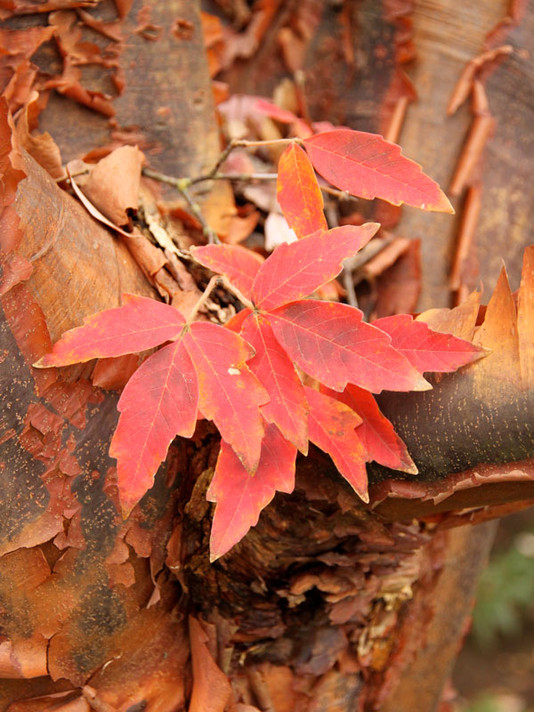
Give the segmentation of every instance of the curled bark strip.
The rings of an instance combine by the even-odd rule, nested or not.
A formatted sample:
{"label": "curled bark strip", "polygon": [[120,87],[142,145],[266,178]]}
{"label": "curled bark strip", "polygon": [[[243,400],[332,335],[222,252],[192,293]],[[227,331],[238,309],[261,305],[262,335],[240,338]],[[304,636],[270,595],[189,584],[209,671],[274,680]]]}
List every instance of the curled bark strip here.
{"label": "curled bark strip", "polygon": [[474,81],[477,75],[483,67],[486,68],[489,63],[496,65],[497,62],[503,58],[510,55],[514,50],[511,45],[504,45],[485,52],[470,61],[464,69],[449,102],[447,109],[447,113],[449,116],[454,114],[458,109],[467,99],[472,90]]}
{"label": "curled bark strip", "polygon": [[490,115],[480,115],[474,117],[470,133],[457,165],[455,173],[449,191],[452,196],[458,196],[469,183],[473,176],[475,170],[479,163],[488,140],[491,136],[494,130],[496,122],[494,118]]}
{"label": "curled bark strip", "polygon": [[395,143],[397,143],[399,138],[406,113],[410,100],[409,96],[400,96],[394,107],[388,130],[384,138],[388,141]]}
{"label": "curled bark strip", "polygon": [[[462,218],[460,226],[450,278],[450,290],[457,293],[462,291],[462,269],[468,257],[471,250],[481,208],[482,188],[478,183],[468,189],[462,214]],[[463,302],[462,295],[458,294],[456,296],[458,303]]]}
{"label": "curled bark strip", "polygon": [[[494,516],[502,516],[498,506],[514,504],[519,509],[534,496],[534,459],[529,459],[525,461],[493,465],[483,464],[462,472],[453,474],[436,482],[403,482],[390,480],[376,485],[370,489],[371,501],[375,501],[375,511],[388,520],[401,520],[413,517],[422,517],[449,512],[459,512],[466,509],[476,511],[497,506]],[[514,510],[509,507],[508,513]]]}

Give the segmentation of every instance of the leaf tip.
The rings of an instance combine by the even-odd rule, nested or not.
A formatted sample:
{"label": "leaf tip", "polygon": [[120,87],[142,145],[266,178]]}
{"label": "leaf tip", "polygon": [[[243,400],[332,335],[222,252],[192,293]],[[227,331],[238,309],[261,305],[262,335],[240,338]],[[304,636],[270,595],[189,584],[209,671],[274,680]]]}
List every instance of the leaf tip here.
{"label": "leaf tip", "polygon": [[363,228],[364,227],[366,227],[369,232],[372,232],[373,237],[378,231],[381,227],[381,223],[375,222],[369,222],[364,224]]}
{"label": "leaf tip", "polygon": [[210,549],[209,560],[211,564],[215,563],[223,554],[223,552],[215,551],[211,550],[211,547]]}
{"label": "leaf tip", "polygon": [[415,463],[410,458],[410,463],[407,463],[401,471],[402,471],[408,474],[414,475],[418,475],[419,471]]}
{"label": "leaf tip", "polygon": [[365,504],[369,504],[370,500],[369,495],[367,488],[363,491],[357,491],[357,493],[360,498]]}
{"label": "leaf tip", "polygon": [[134,508],[138,502],[140,498],[131,499],[127,499],[120,495],[119,494],[120,502],[120,513],[122,517],[123,521],[126,521],[130,516]]}
{"label": "leaf tip", "polygon": [[418,380],[416,382],[412,389],[414,391],[421,392],[425,391],[432,390],[432,385],[422,376],[420,376]]}
{"label": "leaf tip", "polygon": [[421,207],[430,211],[447,213],[453,215],[455,214],[455,210],[450,201],[444,192],[439,188],[439,200],[434,204],[425,207],[424,205]]}

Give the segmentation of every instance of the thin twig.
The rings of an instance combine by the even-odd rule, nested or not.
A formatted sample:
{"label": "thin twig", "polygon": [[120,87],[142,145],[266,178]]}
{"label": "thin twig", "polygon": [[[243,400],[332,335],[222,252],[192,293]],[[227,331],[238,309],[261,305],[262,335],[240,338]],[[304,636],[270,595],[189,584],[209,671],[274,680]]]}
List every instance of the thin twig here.
{"label": "thin twig", "polygon": [[[225,173],[219,173],[213,174],[209,173],[193,178],[178,178],[154,171],[147,168],[143,168],[143,175],[163,183],[168,184],[176,188],[181,192],[189,186],[211,180],[247,181],[258,180],[272,181],[277,179],[278,173],[243,173],[239,174]],[[341,200],[347,200],[353,197],[350,193],[325,185],[320,185],[320,189],[324,192],[333,196]]]}
{"label": "thin twig", "polygon": [[[285,138],[269,140],[255,140],[233,139],[221,153],[213,168],[208,173],[192,178],[178,178],[147,168],[142,169],[143,175],[147,177],[172,186],[178,190],[186,201],[192,213],[201,224],[203,233],[211,245],[220,242],[214,230],[209,225],[202,214],[200,207],[193,199],[188,189],[192,185],[212,180],[246,181],[259,180],[267,180],[271,181],[277,179],[277,173],[242,173],[238,174],[226,173],[219,173],[219,169],[234,149],[240,147],[246,148],[296,143],[302,146],[302,140],[297,138]],[[341,200],[346,200],[351,197],[349,193],[329,186],[320,186],[323,191]]]}
{"label": "thin twig", "polygon": [[190,184],[190,179],[177,178],[151,169],[146,167],[142,168],[142,174],[147,177],[172,186],[181,191],[184,187],[187,188]]}
{"label": "thin twig", "polygon": [[202,213],[199,205],[195,202],[188,189],[192,182],[190,178],[176,178],[153,170],[148,168],[143,168],[142,172],[144,176],[172,186],[176,188],[184,198],[190,208],[191,212],[201,225],[203,234],[210,244],[216,244],[220,242],[219,238],[214,230],[206,221]]}
{"label": "thin twig", "polygon": [[65,182],[70,183],[69,175],[73,177],[77,177],[81,175],[85,175],[89,173],[89,168],[85,168],[78,171],[72,172],[67,173],[67,171],[60,177],[53,179],[57,183]]}
{"label": "thin twig", "polygon": [[220,241],[216,233],[207,222],[204,217],[198,204],[193,199],[186,187],[182,187],[179,191],[183,196],[188,204],[193,214],[202,226],[202,232],[210,244],[218,244]]}
{"label": "thin twig", "polygon": [[346,267],[344,267],[342,274],[342,279],[346,294],[348,304],[354,307],[358,308],[358,301],[354,285],[354,279],[352,270],[351,270]]}
{"label": "thin twig", "polygon": [[337,189],[329,186],[320,185],[321,190],[341,200],[350,200],[353,196],[349,192],[342,190]]}
{"label": "thin twig", "polygon": [[296,143],[302,146],[303,140],[295,137],[291,137],[289,138],[272,139],[262,140],[249,140],[241,139],[231,141],[232,148],[241,147],[246,147],[244,148],[267,146],[286,145],[292,143]]}
{"label": "thin twig", "polygon": [[224,286],[227,290],[231,292],[241,301],[243,305],[252,310],[254,310],[254,306],[251,301],[244,296],[239,289],[234,286],[228,279],[227,277],[220,275],[215,275],[209,280],[208,284],[200,297],[194,306],[187,320],[187,325],[192,324],[201,308],[205,305],[214,289],[218,286]]}
{"label": "thin twig", "polygon": [[235,139],[231,140],[225,149],[221,153],[216,163],[206,176],[206,180],[213,177],[218,174],[219,169],[223,164],[234,149],[240,147],[246,148],[266,146],[285,144],[293,142],[301,143],[300,139],[292,138],[287,139],[278,139],[254,141],[242,139]]}
{"label": "thin twig", "polygon": [[208,175],[213,175],[217,174],[219,169],[223,164],[226,160],[230,154],[237,146],[235,140],[232,140],[221,153],[215,164],[211,170]]}
{"label": "thin twig", "polygon": [[216,275],[209,280],[208,284],[200,297],[194,306],[187,320],[187,325],[190,325],[194,320],[201,308],[205,305],[211,294],[214,289],[219,285],[220,281],[220,277]]}
{"label": "thin twig", "polygon": [[243,173],[239,174],[225,173],[217,173],[213,175],[209,174],[201,175],[190,180],[191,185],[206,181],[213,180],[245,181],[262,180],[277,180],[277,173]]}
{"label": "thin twig", "polygon": [[220,276],[220,283],[225,286],[226,289],[234,294],[244,306],[248,308],[252,311],[254,311],[254,304],[250,300],[246,298],[238,288],[233,285],[229,279],[225,276]]}

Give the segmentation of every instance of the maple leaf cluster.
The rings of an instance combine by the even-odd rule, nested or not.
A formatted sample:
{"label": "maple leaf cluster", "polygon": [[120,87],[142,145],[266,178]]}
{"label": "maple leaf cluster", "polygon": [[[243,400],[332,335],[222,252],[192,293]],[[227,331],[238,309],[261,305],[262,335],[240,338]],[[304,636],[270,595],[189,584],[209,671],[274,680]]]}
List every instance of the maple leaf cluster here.
{"label": "maple leaf cluster", "polygon": [[362,311],[349,305],[313,299],[313,293],[340,274],[344,261],[353,257],[378,232],[377,222],[329,229],[324,215],[322,193],[313,168],[337,188],[369,198],[378,196],[395,204],[406,203],[433,210],[453,210],[439,187],[393,145],[374,135],[338,129],[304,140],[305,151],[295,141],[286,149],[279,162],[277,190],[279,203],[299,241],[278,246],[266,260],[242,246],[222,244],[191,248],[193,259],[222,276],[246,307],[224,326],[185,318],[172,306],[134,295],[124,295],[122,306],[90,316],[81,327],[67,332],[38,366],[57,366],[138,352],[164,345],[146,359],[130,379],[119,401],[120,419],[109,452],[117,459],[118,485],[123,513],[127,515],[148,489],[175,436],[192,437],[199,416],[213,421],[222,437],[220,450],[207,498],[216,503],[210,544],[212,560],[224,554],[256,524],[260,513],[278,491],[290,493],[294,489],[296,452],[307,454],[309,441],[330,455],[336,467],[362,499],[368,502],[366,462],[374,460],[391,468],[415,474],[417,470],[404,445],[372,397],[383,390],[404,391],[430,389],[422,373],[433,371],[451,372],[481,356],[480,348],[448,334],[438,333],[406,314],[364,323]]}

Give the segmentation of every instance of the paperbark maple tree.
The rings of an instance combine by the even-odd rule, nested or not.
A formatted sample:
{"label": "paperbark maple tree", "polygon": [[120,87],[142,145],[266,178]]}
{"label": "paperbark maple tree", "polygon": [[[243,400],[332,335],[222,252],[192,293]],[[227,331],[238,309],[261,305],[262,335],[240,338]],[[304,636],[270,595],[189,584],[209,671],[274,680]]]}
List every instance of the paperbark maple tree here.
{"label": "paperbark maple tree", "polygon": [[[177,304],[192,305],[201,295],[181,263],[139,236],[121,235],[119,244],[25,155],[13,150],[9,125],[1,130],[4,159],[3,306],[5,317],[7,419],[4,434],[2,576],[3,629],[0,698],[3,710],[178,709],[292,709],[431,709],[437,705],[471,597],[473,569],[487,546],[476,529],[468,537],[444,532],[453,523],[497,514],[507,501],[522,503],[531,497],[532,295],[532,250],[527,251],[518,306],[503,276],[484,315],[474,297],[452,315],[437,311],[424,317],[432,328],[456,333],[494,352],[458,376],[444,376],[429,393],[381,397],[380,406],[400,430],[422,474],[374,473],[370,494],[376,509],[368,510],[341,483],[330,461],[315,451],[298,463],[295,494],[278,497],[235,551],[214,565],[208,563],[209,509],[204,494],[222,504],[221,478],[210,479],[218,452],[218,436],[202,421],[193,441],[176,440],[154,486],[125,523],[118,515],[119,501],[107,448],[115,423],[115,396],[94,386],[122,386],[137,360],[100,361],[89,383],[87,367],[73,367],[70,372],[33,369],[30,365],[50,351],[52,341],[93,313],[116,306],[122,291],[154,298],[155,290]],[[48,93],[52,88],[103,111],[103,122],[77,108],[80,123],[57,122],[65,107],[53,93],[40,119],[59,141],[66,161],[108,142],[107,117],[112,101],[85,87],[82,71],[89,53],[96,66],[126,70],[125,90],[116,101],[118,126],[107,150],[128,136],[148,150],[151,165],[174,176],[194,176],[210,169],[218,155],[205,66],[191,70],[193,61],[204,62],[196,4],[187,2],[153,4],[150,13],[140,4],[116,3],[119,25],[72,2],[69,11],[40,16],[45,27],[30,31],[24,24],[34,6],[18,2],[3,10],[16,51],[7,52],[7,94],[16,113],[38,74],[31,65],[32,48],[55,35],[64,62],[59,81],[50,64],[46,83],[36,87]],[[367,392],[352,384],[345,390],[337,414],[350,420],[353,408],[364,419],[367,450],[386,448],[410,470],[410,457]],[[252,256],[243,273],[241,248],[223,249],[208,258],[238,270],[243,288],[252,290],[260,261]],[[338,432],[326,423],[332,392],[310,389],[305,396],[324,417],[307,423],[317,443]],[[83,46],[82,33],[87,31],[124,32],[129,41],[104,61],[97,44]],[[131,101],[135,70],[141,80],[143,66],[161,75],[149,85],[156,99]],[[168,93],[161,56],[173,63],[180,56],[184,92]],[[321,219],[312,194],[292,223],[303,240],[311,220]],[[248,473],[236,461],[232,486],[245,498]],[[271,339],[262,318],[243,327],[251,337]],[[293,457],[275,437],[270,443],[281,459]],[[293,486],[290,469],[275,487],[288,492]],[[399,316],[381,322],[395,340]],[[391,27],[391,19],[369,13],[378,27]],[[441,611],[446,615],[448,636],[438,634]],[[52,2],[39,8],[45,13],[68,5]],[[263,9],[274,18],[280,9],[275,1]],[[436,417],[448,435],[436,439]],[[266,310],[287,310],[286,305],[265,303]],[[405,327],[425,329],[424,322],[408,322]],[[222,521],[221,539],[234,523]],[[164,50],[178,40],[182,52]],[[236,458],[223,446],[220,458]],[[192,358],[182,356],[182,372]],[[153,219],[146,201],[145,221]],[[240,253],[237,266],[228,255]]]}
{"label": "paperbark maple tree", "polygon": [[[369,502],[365,462],[373,457],[363,449],[359,434],[358,391],[352,392],[356,412],[337,399],[304,386],[294,364],[321,387],[343,392],[350,383],[370,392],[424,390],[432,387],[421,375],[430,370],[451,372],[484,354],[476,347],[449,334],[438,334],[406,314],[367,324],[362,321],[363,313],[354,307],[305,298],[340,274],[344,261],[356,255],[378,231],[378,223],[323,229],[325,216],[310,207],[304,228],[300,213],[309,196],[320,194],[319,184],[301,149],[292,144],[281,158],[278,181],[289,226],[297,222],[303,234],[301,242],[280,245],[263,263],[250,259],[241,247],[211,245],[190,250],[195,260],[209,267],[215,262],[218,271],[228,277],[231,291],[233,274],[243,291],[235,291],[246,309],[230,332],[219,326],[193,321],[215,282],[213,278],[186,322],[174,308],[125,294],[125,305],[90,317],[83,326],[65,333],[51,352],[40,359],[36,366],[63,366],[98,358],[118,357],[173,341],[145,361],[127,384],[117,407],[122,414],[109,451],[117,460],[117,480],[123,513],[127,516],[152,485],[154,476],[174,436],[193,437],[199,411],[215,423],[225,445],[213,474],[219,485],[214,521],[217,533],[220,518],[228,520],[229,509],[236,529],[224,528],[224,546],[217,535],[211,537],[211,560],[221,557],[249,530],[237,521],[240,517],[254,524],[267,501],[265,492],[277,490],[272,481],[294,482],[296,448],[308,454],[308,439],[331,456],[339,471],[364,501]],[[391,201],[399,199],[398,184],[402,179],[402,200],[419,202],[422,188],[438,195],[438,204],[450,209],[439,188],[412,163],[399,155],[385,179],[375,178],[373,193]],[[373,152],[387,162],[392,147],[380,137],[343,130],[326,135],[328,149],[341,164],[355,160],[353,154],[371,143]],[[236,468],[250,478],[248,499],[236,502],[225,489],[225,479],[233,483]],[[347,182],[339,168],[334,178],[338,186]],[[284,157],[299,156],[293,165]],[[266,429],[264,419],[276,427]],[[279,449],[290,455],[279,458]]]}

